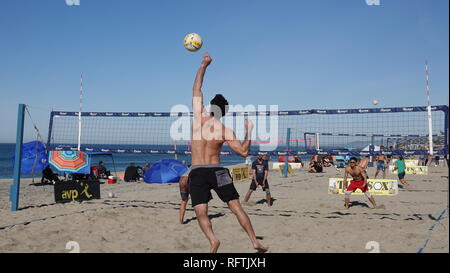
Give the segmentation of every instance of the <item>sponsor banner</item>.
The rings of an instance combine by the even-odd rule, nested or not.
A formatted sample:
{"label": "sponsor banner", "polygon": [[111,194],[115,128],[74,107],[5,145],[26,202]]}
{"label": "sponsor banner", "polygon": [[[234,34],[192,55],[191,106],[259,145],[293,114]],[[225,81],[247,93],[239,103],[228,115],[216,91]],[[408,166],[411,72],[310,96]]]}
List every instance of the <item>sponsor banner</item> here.
{"label": "sponsor banner", "polygon": [[[302,167],[301,163],[288,163],[291,168],[294,169],[301,169]],[[279,162],[274,162],[272,165],[272,169],[279,169],[280,165],[281,166],[285,167],[284,166],[285,163]]]}
{"label": "sponsor banner", "polygon": [[[397,180],[393,179],[368,179],[367,184],[368,182],[369,192],[373,195],[377,195],[392,196],[398,194],[398,184]],[[329,178],[329,183],[328,194],[344,194],[342,190],[343,186],[343,178]],[[353,194],[359,195],[363,194],[361,190],[357,189]],[[351,179],[347,179],[347,186],[350,185]]]}
{"label": "sponsor banner", "polygon": [[[417,159],[405,159],[404,161],[406,166],[418,166],[419,160]],[[395,161],[397,161],[397,159],[393,159],[392,161],[391,159],[390,165],[395,165]]]}
{"label": "sponsor banner", "polygon": [[231,173],[233,180],[233,182],[246,181],[250,180],[249,171],[249,167],[245,166],[247,167],[241,167],[231,168]]}
{"label": "sponsor banner", "polygon": [[54,186],[54,190],[55,202],[59,203],[64,202],[78,201],[96,199],[100,199],[100,185],[99,181],[75,181],[64,181],[56,182]]}
{"label": "sponsor banner", "polygon": [[[405,171],[406,174],[421,175],[427,175],[428,173],[428,166],[408,166],[407,164]],[[389,170],[392,174],[393,173],[397,174],[397,169],[395,172],[394,170],[394,166],[392,165],[389,166]]]}

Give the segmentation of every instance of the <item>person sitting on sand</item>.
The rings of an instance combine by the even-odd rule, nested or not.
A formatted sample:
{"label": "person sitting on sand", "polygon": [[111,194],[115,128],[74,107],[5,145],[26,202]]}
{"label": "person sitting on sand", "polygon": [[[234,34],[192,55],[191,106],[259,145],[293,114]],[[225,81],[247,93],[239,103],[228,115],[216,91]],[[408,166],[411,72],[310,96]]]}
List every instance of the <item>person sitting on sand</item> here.
{"label": "person sitting on sand", "polygon": [[324,167],[331,167],[332,165],[329,158],[325,157],[323,159],[323,163],[322,163]]}
{"label": "person sitting on sand", "polygon": [[[350,194],[358,189],[360,189],[369,200],[372,204],[374,208],[378,208],[373,197],[369,192],[369,189],[367,183],[367,177],[364,170],[359,166],[357,164],[357,159],[353,156],[349,161],[349,165],[345,169],[343,184],[343,191],[345,195],[345,207],[348,209],[350,206]],[[349,174],[354,178],[350,182],[350,184],[347,188],[347,180]]]}
{"label": "person sitting on sand", "polygon": [[127,182],[135,182],[140,180],[138,179],[142,176],[138,173],[141,172],[142,172],[142,168],[138,166],[137,165],[136,167],[134,162],[131,162],[129,166],[126,169],[124,175],[124,181]]}
{"label": "person sitting on sand", "polygon": [[110,177],[110,171],[108,171],[104,165],[104,162],[102,161],[100,161],[98,167],[98,174],[99,178],[108,178],[109,175]]}
{"label": "person sitting on sand", "polygon": [[55,182],[60,182],[60,180],[57,174],[54,173],[50,167],[50,165],[47,165],[42,171],[42,175],[41,182],[42,184],[47,183],[47,181],[52,183],[55,184]]}
{"label": "person sitting on sand", "polygon": [[310,163],[310,167],[308,171],[310,173],[321,173],[323,171],[323,167],[321,165],[318,161],[312,161],[314,162]]}
{"label": "person sitting on sand", "polygon": [[296,163],[300,163],[302,168],[304,167],[304,163],[303,162],[299,156],[294,156],[294,162]]}

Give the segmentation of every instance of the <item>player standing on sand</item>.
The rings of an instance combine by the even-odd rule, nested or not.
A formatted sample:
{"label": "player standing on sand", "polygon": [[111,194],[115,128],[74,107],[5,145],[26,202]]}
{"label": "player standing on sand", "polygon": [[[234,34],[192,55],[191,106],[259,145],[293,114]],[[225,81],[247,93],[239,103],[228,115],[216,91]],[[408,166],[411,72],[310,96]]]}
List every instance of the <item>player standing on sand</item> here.
{"label": "player standing on sand", "polygon": [[211,112],[207,113],[203,104],[203,95],[201,89],[205,72],[212,60],[208,53],[204,53],[203,59],[197,72],[193,88],[193,114],[191,154],[192,158],[192,163],[189,176],[189,191],[194,209],[201,229],[208,239],[211,245],[210,252],[214,253],[217,252],[220,242],[215,235],[212,229],[212,225],[208,215],[208,202],[212,199],[211,188],[215,191],[221,200],[226,203],[250,238],[253,248],[260,252],[266,252],[268,249],[264,247],[258,242],[249,218],[243,209],[240,203],[238,194],[235,188],[230,174],[228,169],[222,167],[220,163],[220,151],[224,143],[227,142],[230,148],[239,155],[245,158],[249,153],[251,134],[253,127],[252,121],[245,120],[246,133],[245,140],[242,142],[237,139],[233,131],[222,124],[220,118],[225,115],[228,109],[228,103],[222,95],[218,94],[211,101]]}
{"label": "player standing on sand", "polygon": [[383,179],[385,179],[386,175],[386,170],[388,163],[388,161],[386,156],[384,153],[384,146],[380,146],[380,154],[376,156],[377,168],[375,175],[375,179],[380,171],[384,172],[383,173]]}
{"label": "player standing on sand", "polygon": [[184,218],[186,210],[186,208],[189,198],[189,188],[188,179],[189,171],[188,171],[180,178],[179,182],[179,186],[181,198],[181,200],[179,212],[179,220],[180,224],[184,224]]}
{"label": "player standing on sand", "polygon": [[249,189],[244,199],[244,202],[248,202],[252,193],[256,190],[258,186],[261,186],[263,191],[265,191],[266,195],[266,202],[268,206],[272,206],[272,197],[271,197],[269,184],[267,180],[269,167],[268,166],[268,162],[265,160],[263,155],[258,155],[257,159],[252,164],[252,181]]}
{"label": "player standing on sand", "polygon": [[[372,204],[374,208],[378,208],[373,197],[368,191],[369,191],[367,183],[367,177],[363,168],[357,165],[357,159],[353,156],[349,161],[349,165],[345,169],[343,184],[343,191],[345,194],[345,206],[348,210],[350,201],[350,196],[352,192],[356,191],[356,189],[360,189],[369,200]],[[350,182],[350,184],[347,188],[347,180],[349,174],[354,178]]]}

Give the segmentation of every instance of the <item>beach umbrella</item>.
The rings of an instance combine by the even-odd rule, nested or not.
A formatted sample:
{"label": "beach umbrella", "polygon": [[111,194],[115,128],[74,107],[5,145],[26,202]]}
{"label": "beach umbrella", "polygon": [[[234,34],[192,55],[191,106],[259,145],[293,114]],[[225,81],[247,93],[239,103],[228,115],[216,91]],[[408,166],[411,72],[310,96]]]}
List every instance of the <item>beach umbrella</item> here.
{"label": "beach umbrella", "polygon": [[90,174],[90,161],[89,157],[86,153],[79,151],[50,151],[49,156],[49,163],[57,169],[57,170],[70,173],[79,173]]}
{"label": "beach umbrella", "polygon": [[[42,142],[38,141],[33,141],[22,144],[21,171],[22,174],[31,174],[40,173],[48,164],[48,155],[45,146]],[[15,155],[13,155],[12,159],[13,167],[15,163]]]}
{"label": "beach umbrella", "polygon": [[178,182],[181,176],[187,172],[188,168],[181,163],[180,161],[172,159],[163,159],[151,165],[151,168],[146,171],[144,175],[144,181],[148,183],[163,183]]}

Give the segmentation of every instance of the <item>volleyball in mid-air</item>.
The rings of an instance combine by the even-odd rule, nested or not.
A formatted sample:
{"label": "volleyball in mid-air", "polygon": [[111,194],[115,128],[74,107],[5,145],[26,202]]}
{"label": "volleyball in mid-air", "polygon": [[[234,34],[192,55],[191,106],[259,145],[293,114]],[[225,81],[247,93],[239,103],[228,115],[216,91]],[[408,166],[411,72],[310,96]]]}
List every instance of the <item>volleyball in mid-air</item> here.
{"label": "volleyball in mid-air", "polygon": [[190,33],[186,35],[184,39],[184,47],[189,51],[193,52],[197,51],[201,48],[203,43],[200,35],[196,33]]}
{"label": "volleyball in mid-air", "polygon": [[373,106],[374,105],[378,105],[379,103],[379,101],[375,99],[373,100],[372,101]]}

